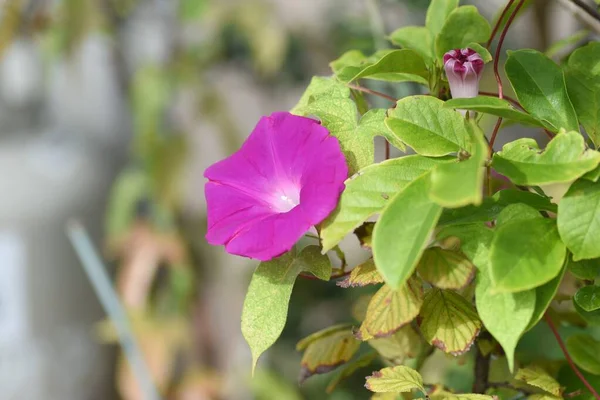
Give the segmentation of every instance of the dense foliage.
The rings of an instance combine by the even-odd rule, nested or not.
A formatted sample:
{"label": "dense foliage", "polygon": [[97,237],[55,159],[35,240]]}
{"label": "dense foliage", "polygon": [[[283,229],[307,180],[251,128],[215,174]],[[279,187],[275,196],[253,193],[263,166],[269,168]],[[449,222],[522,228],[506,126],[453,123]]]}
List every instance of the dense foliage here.
{"label": "dense foliage", "polygon": [[[253,276],[244,305],[241,327],[255,360],[277,340],[284,328],[293,284],[299,276],[333,280],[342,288],[380,285],[367,303],[355,313],[358,320],[330,327],[301,340],[296,348],[303,353],[300,380],[341,368],[329,389],[379,358],[388,366],[367,377],[366,386],[377,399],[395,399],[403,392],[411,392],[417,397],[471,399],[524,396],[539,399],[555,399],[578,396],[599,398],[593,387],[600,385],[599,343],[592,328],[600,323],[600,287],[595,285],[600,265],[600,43],[584,44],[559,64],[541,52],[526,49],[509,52],[503,69],[517,99],[506,98],[498,70],[503,38],[524,1],[510,1],[494,30],[474,6],[459,6],[458,0],[431,0],[425,26],[403,27],[390,34],[391,41],[402,49],[384,50],[369,56],[351,50],[331,63],[332,77],[314,77],[291,114],[317,118],[338,141],[351,173],[334,211],[317,226],[318,244],[296,249],[260,264]],[[419,371],[436,350],[457,358],[475,352],[473,394],[455,394],[441,382],[424,382]],[[459,98],[448,66],[449,52],[458,56],[460,48],[495,70],[499,93]],[[540,324],[547,324],[560,342],[575,377],[557,382],[560,366],[520,356],[515,350],[523,335]],[[411,82],[423,86],[423,94],[398,99],[389,109],[370,108],[365,94],[390,97],[358,85],[361,80],[376,80],[394,83]],[[550,139],[544,149],[528,136],[508,143],[496,152],[493,145],[501,129],[513,124],[525,125],[533,132],[543,131]],[[353,233],[373,257],[349,269],[338,243]],[[374,137],[381,136],[399,151],[417,153],[375,163]],[[479,121],[486,114],[500,118],[488,139]],[[557,325],[587,328],[563,343]],[[572,296],[557,295],[560,284],[572,286]],[[488,50],[497,32],[500,38],[494,58]],[[479,71],[464,71],[463,78],[472,72],[470,85],[478,85]],[[558,185],[566,191],[552,198],[548,193]],[[329,252],[342,260],[341,266],[332,263]]]}

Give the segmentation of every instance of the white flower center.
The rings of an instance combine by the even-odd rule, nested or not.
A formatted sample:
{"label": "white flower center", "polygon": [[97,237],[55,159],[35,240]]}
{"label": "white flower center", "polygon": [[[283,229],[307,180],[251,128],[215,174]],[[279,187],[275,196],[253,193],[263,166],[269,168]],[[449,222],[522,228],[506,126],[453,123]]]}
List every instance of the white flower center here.
{"label": "white flower center", "polygon": [[273,207],[277,212],[283,213],[288,212],[300,204],[300,190],[295,187],[288,187],[284,189],[280,188],[274,196]]}

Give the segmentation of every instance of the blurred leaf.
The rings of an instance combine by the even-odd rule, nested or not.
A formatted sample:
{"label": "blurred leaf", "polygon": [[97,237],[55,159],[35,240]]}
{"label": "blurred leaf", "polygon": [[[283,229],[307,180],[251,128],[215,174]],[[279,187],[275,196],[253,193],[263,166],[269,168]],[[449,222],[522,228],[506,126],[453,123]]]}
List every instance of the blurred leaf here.
{"label": "blurred leaf", "polygon": [[479,43],[487,41],[490,36],[491,30],[489,23],[483,16],[481,16],[475,6],[461,6],[450,13],[439,34],[435,42],[436,54],[440,60],[446,52],[455,49],[466,47],[469,43],[474,42]]}
{"label": "blurred leaf", "polygon": [[430,177],[427,173],[418,178],[411,183],[401,192],[394,197],[383,210],[375,227],[373,238],[373,253],[376,266],[387,284],[393,289],[400,289],[413,273],[422,254],[426,247],[431,234],[436,225],[442,210],[440,206],[432,202],[429,197]]}
{"label": "blurred leaf", "polygon": [[567,338],[566,342],[566,346],[575,363],[582,369],[595,375],[600,375],[600,359],[598,356],[600,353],[600,342],[589,335],[583,334],[576,334],[578,335],[573,335]]}
{"label": "blurred leaf", "polygon": [[295,386],[286,381],[285,377],[278,375],[273,371],[259,370],[248,382],[252,393],[256,398],[258,400],[273,400],[277,399],[302,400],[302,397]]}
{"label": "blurred leaf", "polygon": [[389,337],[369,339],[368,344],[373,348],[384,358],[395,364],[402,364],[406,358],[416,358],[421,350],[422,344],[421,338],[411,325],[406,325]]}
{"label": "blurred leaf", "polygon": [[410,392],[416,389],[425,394],[426,392],[423,386],[423,381],[421,375],[416,371],[405,366],[394,366],[396,367],[385,368],[379,371],[374,372],[371,376],[367,377],[365,387],[373,392],[382,393],[389,393]]}
{"label": "blurred leaf", "polygon": [[344,288],[353,287],[360,287],[375,284],[382,283],[383,279],[377,270],[373,259],[370,259],[365,262],[359,265],[353,269],[349,276],[348,276],[342,280],[337,282],[337,285]]}
{"label": "blurred leaf", "polygon": [[376,357],[376,353],[368,353],[346,364],[328,385],[326,389],[326,393],[332,393],[339,384],[344,380],[350,377],[357,371],[362,368],[366,367],[372,363]]}
{"label": "blurred leaf", "polygon": [[379,338],[388,336],[396,332],[405,325],[411,322],[418,314],[423,302],[423,290],[420,283],[414,279],[410,279],[400,290],[394,290],[388,285],[384,285],[372,298],[368,306],[365,318],[357,335],[361,340],[367,340],[373,337]]}
{"label": "blurred leaf", "polygon": [[579,124],[575,111],[567,93],[563,71],[550,59],[538,51],[532,50],[519,50],[517,51],[509,51],[509,56],[505,64],[505,71],[520,103],[532,116],[545,123],[546,127],[553,132],[558,132],[561,128],[570,131],[579,131]]}
{"label": "blurred leaf", "polygon": [[562,393],[560,384],[544,370],[537,366],[530,366],[528,367],[519,369],[515,376],[516,380],[524,382],[529,385],[539,388],[555,396],[560,397]]}
{"label": "blurred leaf", "polygon": [[600,286],[591,285],[589,286],[584,286],[578,290],[574,297],[574,301],[584,310],[589,312],[594,311],[600,309]]}
{"label": "blurred leaf", "polygon": [[337,324],[339,325],[334,325],[314,333],[304,338],[297,343],[296,348],[297,351],[302,351],[306,349],[310,344],[316,341],[325,337],[341,331],[345,331],[351,328],[353,326],[349,324]]}
{"label": "blurred leaf", "polygon": [[370,217],[382,210],[389,200],[415,179],[431,170],[434,166],[442,162],[448,162],[450,159],[429,159],[424,157],[413,155],[385,161],[365,168],[345,182],[346,187],[335,210],[322,224],[321,234],[323,251],[329,251],[336,245],[348,234],[358,227]]}
{"label": "blurred leaf", "polygon": [[557,220],[559,232],[562,239],[569,249],[573,254],[573,260],[578,261],[582,259],[591,259],[600,257],[600,224],[598,220],[599,216],[600,202],[600,182],[592,182],[582,179],[573,183],[559,204],[559,209]]}
{"label": "blurred leaf", "polygon": [[339,366],[349,361],[360,347],[360,341],[356,340],[353,335],[351,330],[347,329],[342,331],[338,331],[322,336],[317,339],[310,342],[304,352],[301,363],[301,370],[298,382],[302,383],[312,375],[328,373]]}
{"label": "blurred leaf", "polygon": [[558,275],[562,269],[566,255],[566,248],[560,239],[555,221],[539,217],[534,219],[523,219],[513,220],[497,228],[496,233],[491,246],[490,253],[492,289],[495,293],[506,292],[517,292],[538,287],[550,281]]}
{"label": "blurred leaf", "polygon": [[372,248],[372,234],[374,229],[375,223],[373,222],[366,222],[353,231],[363,248],[367,248],[368,249]]}
{"label": "blurred leaf", "polygon": [[0,60],[5,52],[13,42],[13,40],[18,33],[19,28],[22,23],[22,17],[21,13],[22,7],[22,0],[7,0],[0,4],[2,6],[0,23]]}
{"label": "blurred leaf", "polygon": [[415,51],[421,56],[426,64],[429,65],[433,63],[433,40],[431,32],[426,27],[420,26],[407,26],[396,30],[390,34],[390,39],[392,43],[401,47]]}
{"label": "blurred leaf", "polygon": [[569,270],[576,278],[584,280],[594,280],[600,273],[600,259],[583,260],[577,261],[573,261],[572,255],[569,255],[568,268]]}
{"label": "blurred leaf", "polygon": [[242,314],[242,332],[251,349],[253,361],[253,371],[260,355],[272,345],[280,335],[284,327],[287,317],[288,305],[294,283],[298,275],[304,271],[309,272],[323,280],[329,280],[331,273],[331,265],[328,257],[321,254],[319,246],[307,246],[298,255],[294,249],[278,258],[271,261],[261,263],[254,273],[245,299]]}
{"label": "blurred leaf", "polygon": [[385,123],[391,131],[393,135],[412,148],[420,155],[437,157],[457,152],[462,149],[468,149],[471,140],[465,125],[464,119],[458,112],[444,107],[444,102],[432,96],[410,96],[398,101],[395,108],[389,110]]}
{"label": "blurred leaf", "polygon": [[482,325],[474,308],[466,299],[457,293],[449,290],[434,289],[426,293],[420,316],[420,326],[422,334],[428,342],[446,353],[457,355],[463,354],[470,348],[479,332]]}
{"label": "blurred leaf", "polygon": [[146,174],[143,170],[136,168],[128,168],[121,172],[117,178],[111,189],[106,216],[106,231],[109,241],[117,238],[125,234],[131,227],[133,223],[137,218],[138,207],[141,201],[148,199],[150,196],[150,186],[148,178]]}
{"label": "blurred leaf", "polygon": [[179,3],[179,9],[178,11],[180,19],[184,21],[191,21],[196,20],[203,16],[208,6],[208,0],[181,0]]}
{"label": "blurred leaf", "polygon": [[465,255],[460,252],[443,249],[439,247],[433,247],[424,251],[417,267],[418,274],[426,281],[439,288],[446,289],[461,289],[467,286],[471,281],[475,274],[475,268]]}
{"label": "blurred leaf", "polygon": [[496,116],[521,123],[525,125],[540,127],[544,126],[541,122],[526,113],[516,109],[506,100],[488,96],[478,96],[473,98],[458,98],[449,100],[445,102],[445,107],[457,109],[471,110]]}
{"label": "blurred leaf", "polygon": [[449,16],[458,6],[460,0],[431,0],[426,15],[426,27],[431,33],[432,37],[436,37],[440,32],[444,26]]}
{"label": "blurred leaf", "polygon": [[578,131],[559,133],[551,140],[542,152],[536,141],[530,138],[519,139],[504,145],[501,151],[494,154],[492,166],[497,172],[508,177],[514,183],[520,185],[541,185],[573,181],[597,167],[600,162],[600,153],[592,150],[586,150],[584,139]]}
{"label": "blurred leaf", "polygon": [[553,58],[563,51],[564,49],[569,47],[575,45],[585,39],[591,33],[587,30],[580,30],[572,34],[551,44],[549,48],[544,53],[548,58]]}

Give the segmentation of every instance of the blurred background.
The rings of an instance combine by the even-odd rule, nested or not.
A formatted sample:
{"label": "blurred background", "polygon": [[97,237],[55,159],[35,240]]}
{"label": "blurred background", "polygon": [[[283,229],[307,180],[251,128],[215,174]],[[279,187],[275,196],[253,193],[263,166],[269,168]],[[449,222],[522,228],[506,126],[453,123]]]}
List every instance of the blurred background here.
{"label": "blurred background", "polygon": [[[310,378],[301,388],[297,384],[300,355],[293,349],[297,340],[330,324],[353,321],[352,307],[368,290],[345,291],[331,283],[299,280],[294,289],[287,326],[280,341],[262,359],[254,379],[250,379],[251,354],[240,333],[240,316],[246,289],[256,262],[227,255],[221,248],[210,248],[205,242],[204,168],[237,150],[262,115],[293,107],[313,75],[329,75],[328,63],[350,48],[368,53],[391,46],[384,36],[401,26],[423,24],[429,0],[3,0],[0,18],[0,308],[0,399],[39,400],[144,399],[118,347],[116,336],[66,236],[65,223],[75,217],[83,223],[100,249],[124,303],[156,383],[166,398],[181,400],[228,399],[368,399],[362,379],[354,379],[327,395],[324,390],[331,376]],[[595,27],[579,17],[563,0],[532,0],[507,37],[506,48],[530,47],[549,52],[558,62],[573,46],[594,37]],[[471,355],[458,358],[434,357],[431,373],[440,375],[456,389],[470,388]],[[461,1],[479,6],[481,13],[493,21],[505,0]],[[417,92],[419,88],[406,84],[371,86],[399,98]],[[490,67],[481,86],[483,90],[496,91]],[[371,98],[372,106],[388,107],[384,100]],[[564,38],[563,46],[550,48],[551,43]],[[525,133],[514,126],[512,136]]]}

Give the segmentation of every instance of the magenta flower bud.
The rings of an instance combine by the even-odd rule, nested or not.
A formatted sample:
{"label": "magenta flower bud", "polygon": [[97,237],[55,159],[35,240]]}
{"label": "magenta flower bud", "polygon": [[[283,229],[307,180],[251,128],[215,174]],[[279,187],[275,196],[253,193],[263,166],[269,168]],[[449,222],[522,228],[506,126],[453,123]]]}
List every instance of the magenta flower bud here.
{"label": "magenta flower bud", "polygon": [[451,92],[453,98],[468,98],[477,97],[479,90],[479,83],[484,67],[484,63],[480,55],[475,51],[469,48],[451,50],[444,55],[444,66],[449,83]]}

